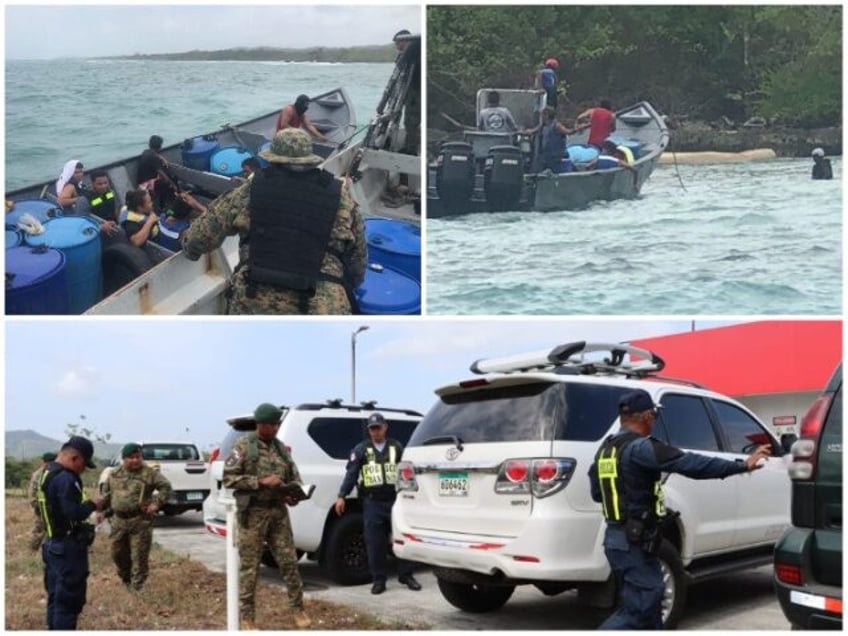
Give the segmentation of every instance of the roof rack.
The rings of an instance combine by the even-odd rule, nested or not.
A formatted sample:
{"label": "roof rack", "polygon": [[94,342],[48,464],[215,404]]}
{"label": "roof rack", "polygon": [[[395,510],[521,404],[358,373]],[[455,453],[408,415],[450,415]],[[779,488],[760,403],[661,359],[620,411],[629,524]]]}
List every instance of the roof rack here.
{"label": "roof rack", "polygon": [[[476,374],[522,372],[560,367],[569,367],[577,369],[582,374],[606,373],[640,377],[661,371],[665,365],[664,360],[649,350],[618,343],[588,343],[584,341],[578,341],[557,346],[552,349],[496,358],[476,360],[469,369]],[[600,360],[586,360],[582,357],[586,354],[606,352],[610,355]],[[637,361],[624,361],[627,355],[641,358]]]}

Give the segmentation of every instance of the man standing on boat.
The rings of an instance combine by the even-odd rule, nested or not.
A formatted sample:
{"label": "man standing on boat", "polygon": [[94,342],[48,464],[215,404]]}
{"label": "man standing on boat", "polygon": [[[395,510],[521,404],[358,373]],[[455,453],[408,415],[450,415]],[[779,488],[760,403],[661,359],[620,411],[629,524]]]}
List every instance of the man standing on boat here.
{"label": "man standing on boat", "polygon": [[564,172],[563,161],[566,157],[567,135],[583,129],[571,130],[557,120],[555,108],[545,107],[542,113],[542,122],[534,128],[522,130],[521,134],[531,135],[541,131],[541,151],[540,156],[541,164],[540,171],[549,170],[556,174]]}
{"label": "man standing on boat", "polygon": [[367,248],[363,218],[349,191],[347,183],[318,168],[323,159],[312,153],[311,140],[305,131],[290,128],[276,133],[269,150],[259,153],[270,165],[255,174],[251,180],[215,200],[182,236],[183,254],[192,261],[220,247],[226,237],[238,234],[240,238],[240,261],[230,281],[228,314],[289,314],[336,315],[352,313],[355,302],[354,291],[364,280],[367,263]]}
{"label": "man standing on boat", "polygon": [[545,60],[542,70],[537,72],[535,80],[535,88],[545,90],[547,97],[547,106],[556,109],[558,104],[558,81],[556,73],[559,65],[558,61],[554,58],[549,58]]}
{"label": "man standing on boat", "polygon": [[320,141],[327,141],[327,138],[319,131],[315,127],[306,115],[309,105],[310,99],[306,94],[300,94],[293,104],[289,104],[284,107],[278,117],[276,128],[276,132],[290,128],[302,129],[308,132],[311,136]]}
{"label": "man standing on boat", "polygon": [[483,131],[503,133],[516,131],[518,127],[516,124],[512,115],[508,108],[500,106],[500,94],[496,91],[490,91],[487,95],[487,107],[481,110],[478,119],[478,129]]}
{"label": "man standing on boat", "polygon": [[616,128],[615,115],[612,109],[611,103],[607,100],[600,100],[598,106],[586,110],[577,117],[576,122],[578,126],[583,122],[587,122],[590,129],[589,137],[587,143],[601,150],[604,142]]}
{"label": "man standing on boat", "polygon": [[420,71],[421,59],[420,36],[412,36],[408,30],[404,29],[393,35],[393,41],[399,54],[397,64],[406,66],[411,77],[408,90],[403,105],[404,110],[403,121],[406,134],[404,146],[400,151],[405,154],[414,155],[419,155],[421,102],[420,93]]}

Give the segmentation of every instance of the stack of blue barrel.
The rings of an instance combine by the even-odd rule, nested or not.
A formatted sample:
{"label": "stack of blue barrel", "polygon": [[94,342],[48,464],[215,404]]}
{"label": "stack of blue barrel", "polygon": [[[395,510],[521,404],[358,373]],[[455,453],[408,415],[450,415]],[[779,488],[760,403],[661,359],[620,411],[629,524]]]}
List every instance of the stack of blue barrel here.
{"label": "stack of blue barrel", "polygon": [[365,222],[369,256],[369,264],[363,284],[355,291],[361,313],[380,315],[413,315],[421,313],[421,238],[419,225],[403,221],[380,218],[368,218]]}

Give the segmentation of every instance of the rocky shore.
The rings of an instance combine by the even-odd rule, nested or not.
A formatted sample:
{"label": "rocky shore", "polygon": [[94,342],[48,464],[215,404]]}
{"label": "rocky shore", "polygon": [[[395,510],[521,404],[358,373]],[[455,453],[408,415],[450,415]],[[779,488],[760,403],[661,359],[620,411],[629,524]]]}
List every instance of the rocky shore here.
{"label": "rocky shore", "polygon": [[741,152],[755,149],[768,148],[773,149],[778,157],[809,157],[813,148],[821,146],[829,156],[842,155],[842,127],[807,129],[801,129],[770,126],[757,126],[721,127],[698,122],[686,122],[678,124],[669,121],[671,137],[669,149],[680,152],[701,152],[705,151],[728,152]]}

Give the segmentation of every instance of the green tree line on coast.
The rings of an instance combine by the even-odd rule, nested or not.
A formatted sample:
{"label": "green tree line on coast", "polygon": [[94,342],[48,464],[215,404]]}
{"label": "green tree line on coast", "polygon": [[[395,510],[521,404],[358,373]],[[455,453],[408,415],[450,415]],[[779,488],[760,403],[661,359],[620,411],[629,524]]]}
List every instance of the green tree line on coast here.
{"label": "green tree line on coast", "polygon": [[842,6],[747,6],[582,6],[429,6],[427,12],[428,113],[434,128],[443,125],[442,113],[465,122],[474,122],[474,95],[480,87],[532,88],[534,75],[546,57],[560,60],[559,77],[566,81],[567,91],[559,106],[570,113],[606,97],[619,107],[645,98],[672,118],[712,121],[724,117],[740,123],[755,115],[785,126],[815,127],[840,125],[842,117]]}
{"label": "green tree line on coast", "polygon": [[393,44],[382,45],[347,47],[315,47],[299,49],[289,49],[269,47],[249,47],[218,50],[195,50],[178,53],[152,54],[138,54],[130,56],[116,56],[109,59],[188,61],[256,61],[301,62],[350,63],[390,63],[395,61],[397,52]]}

